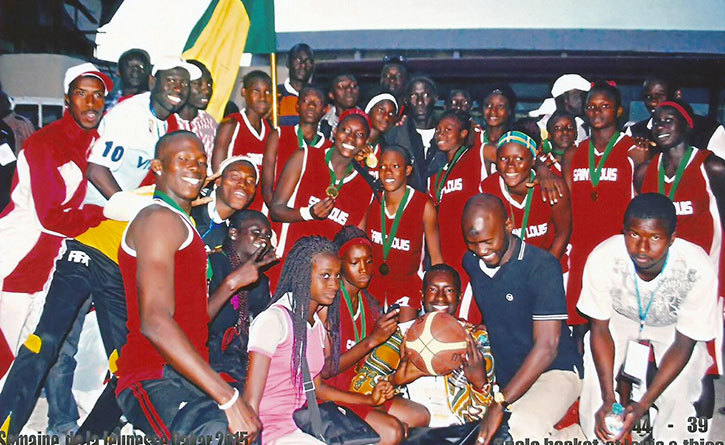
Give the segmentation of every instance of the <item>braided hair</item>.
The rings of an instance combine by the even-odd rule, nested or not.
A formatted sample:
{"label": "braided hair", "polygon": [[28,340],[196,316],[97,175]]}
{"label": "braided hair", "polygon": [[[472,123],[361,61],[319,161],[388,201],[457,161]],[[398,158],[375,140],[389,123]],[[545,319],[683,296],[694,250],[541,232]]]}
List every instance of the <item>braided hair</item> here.
{"label": "braided hair", "polygon": [[[289,251],[285,260],[278,285],[268,307],[282,298],[287,294],[291,294],[290,301],[293,326],[293,344],[291,366],[291,373],[295,376],[296,382],[300,387],[304,383],[301,371],[301,362],[306,358],[307,320],[309,315],[311,279],[312,275],[312,261],[316,255],[327,253],[337,256],[337,248],[326,238],[319,236],[307,236],[299,239]],[[328,309],[328,313],[339,312],[339,298],[335,298],[332,306]],[[339,332],[339,325],[328,327]],[[328,326],[331,320],[327,320]]]}
{"label": "braided hair", "polygon": [[[334,305],[329,308],[327,317],[328,325],[328,335],[330,336],[332,348],[331,354],[332,364],[332,370],[336,374],[338,370],[339,360],[341,353],[340,324],[341,296],[338,296]],[[356,226],[350,225],[346,225],[334,236],[333,243],[338,251],[338,255],[340,255],[339,249],[349,241],[357,238],[361,238],[370,241],[364,232]],[[373,315],[373,323],[377,320],[380,309],[379,303],[369,293],[366,289],[362,289],[362,293],[365,305],[369,307],[370,311]]]}

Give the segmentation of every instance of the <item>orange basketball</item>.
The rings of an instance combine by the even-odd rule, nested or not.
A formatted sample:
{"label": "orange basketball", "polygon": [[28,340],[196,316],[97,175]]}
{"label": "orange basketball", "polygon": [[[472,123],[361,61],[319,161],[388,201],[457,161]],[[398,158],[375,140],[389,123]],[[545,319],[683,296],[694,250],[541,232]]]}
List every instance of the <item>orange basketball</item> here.
{"label": "orange basketball", "polygon": [[461,365],[460,359],[456,355],[464,357],[466,353],[466,342],[467,334],[461,323],[454,317],[446,313],[438,312],[432,312],[415,321],[408,330],[404,339],[405,348],[412,363],[421,370],[433,375],[440,375],[447,374]]}

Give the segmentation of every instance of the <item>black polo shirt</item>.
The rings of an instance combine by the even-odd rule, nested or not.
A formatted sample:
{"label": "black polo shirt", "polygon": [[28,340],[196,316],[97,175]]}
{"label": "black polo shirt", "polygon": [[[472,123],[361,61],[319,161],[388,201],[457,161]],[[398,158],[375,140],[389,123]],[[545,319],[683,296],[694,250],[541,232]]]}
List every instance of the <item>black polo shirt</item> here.
{"label": "black polo shirt", "polygon": [[582,362],[566,324],[567,309],[560,262],[548,252],[522,242],[518,237],[514,237],[515,246],[514,253],[508,262],[496,269],[490,269],[470,251],[463,257],[463,265],[469,276],[475,300],[481,312],[489,334],[492,352],[496,363],[495,373],[498,384],[505,387],[521,366],[534,345],[533,334],[534,321],[561,320],[561,331],[557,356],[547,370],[582,370]]}

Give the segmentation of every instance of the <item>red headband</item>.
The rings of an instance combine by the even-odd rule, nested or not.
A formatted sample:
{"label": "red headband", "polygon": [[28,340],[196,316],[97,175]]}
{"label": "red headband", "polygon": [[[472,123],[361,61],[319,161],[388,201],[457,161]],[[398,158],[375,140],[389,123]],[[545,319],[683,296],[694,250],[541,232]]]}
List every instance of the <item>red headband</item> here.
{"label": "red headband", "polygon": [[664,106],[668,106],[673,108],[677,110],[683,117],[687,123],[690,129],[694,129],[694,123],[692,118],[686,110],[679,104],[673,101],[662,101],[656,108],[660,108]]}
{"label": "red headband", "polygon": [[342,122],[347,116],[354,115],[358,115],[362,117],[366,121],[368,125],[369,130],[372,126],[371,120],[368,115],[362,110],[356,107],[356,108],[349,109],[345,111],[340,115],[339,122]]}
{"label": "red headband", "polygon": [[347,250],[356,245],[364,245],[372,248],[371,242],[366,238],[361,237],[357,237],[350,240],[345,243],[338,249],[338,253],[339,257],[343,257]]}

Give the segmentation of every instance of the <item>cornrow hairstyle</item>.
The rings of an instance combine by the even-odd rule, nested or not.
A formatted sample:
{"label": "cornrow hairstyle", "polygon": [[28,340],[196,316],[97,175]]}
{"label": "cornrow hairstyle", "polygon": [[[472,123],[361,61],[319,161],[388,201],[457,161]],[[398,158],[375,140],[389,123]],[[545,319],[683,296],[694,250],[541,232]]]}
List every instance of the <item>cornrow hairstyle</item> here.
{"label": "cornrow hairstyle", "polygon": [[271,88],[272,84],[271,78],[266,72],[259,70],[253,70],[245,75],[243,78],[242,83],[243,88],[250,88],[253,82],[260,80],[264,82]]}
{"label": "cornrow hairstyle", "polygon": [[466,112],[458,110],[447,110],[442,113],[438,121],[439,122],[445,118],[452,118],[459,122],[461,130],[468,130],[470,135],[471,119],[470,114]]}
{"label": "cornrow hairstyle", "polygon": [[411,153],[405,147],[395,144],[389,145],[383,145],[382,148],[381,155],[388,151],[392,151],[400,154],[403,158],[406,166],[410,165],[411,167],[413,164],[413,159]]}
{"label": "cornrow hairstyle", "polygon": [[621,94],[618,88],[607,82],[603,80],[596,80],[593,84],[590,90],[587,95],[586,102],[588,103],[591,97],[595,94],[603,94],[607,96],[615,102],[615,109],[619,109],[622,105]]}
{"label": "cornrow hairstyle", "polygon": [[[339,324],[341,305],[339,303],[336,311],[328,310],[328,323],[332,322],[339,327],[335,330],[330,326],[329,334],[331,339],[332,349],[332,368],[337,374],[341,349]],[[337,247],[339,256],[339,249],[349,241],[357,238],[361,238],[370,242],[370,240],[364,232],[356,226],[350,225],[345,225],[335,236],[332,243]],[[364,288],[362,294],[365,300],[365,304],[370,308],[370,311],[373,315],[373,325],[379,316],[381,308],[377,300]],[[342,298],[340,294],[336,300],[338,302]],[[344,279],[344,273],[341,271],[342,278]]]}
{"label": "cornrow hairstyle", "polygon": [[566,118],[570,119],[574,124],[576,128],[576,123],[574,115],[565,110],[561,109],[557,109],[549,118],[546,125],[547,132],[550,134],[552,133],[554,125],[559,119]]}
{"label": "cornrow hairstyle", "polygon": [[[345,111],[345,115],[338,123],[338,128],[341,128],[342,123],[350,119],[355,118],[359,119],[363,123],[366,130],[369,136],[370,130],[370,124],[365,114],[361,114],[349,112]],[[359,111],[358,109],[354,111]]]}
{"label": "cornrow hairstyle", "polygon": [[509,112],[510,120],[515,113],[517,101],[517,97],[514,91],[508,84],[501,83],[499,84],[494,84],[489,86],[486,90],[482,97],[481,104],[481,110],[485,109],[486,105],[486,99],[495,94],[501,95],[507,99],[508,110]]}
{"label": "cornrow hairstyle", "polygon": [[[309,313],[312,266],[312,262],[317,255],[327,253],[337,257],[337,249],[332,242],[322,236],[307,236],[299,239],[293,246],[285,259],[279,282],[268,307],[282,298],[287,294],[291,294],[290,302],[291,306],[291,316],[293,324],[293,344],[290,370],[296,381],[297,385],[302,386],[303,380],[301,369],[301,362],[306,355],[307,321]],[[335,298],[333,303],[328,310],[328,313],[339,313],[339,298]],[[339,332],[339,323],[336,325],[328,319],[327,328]]]}

